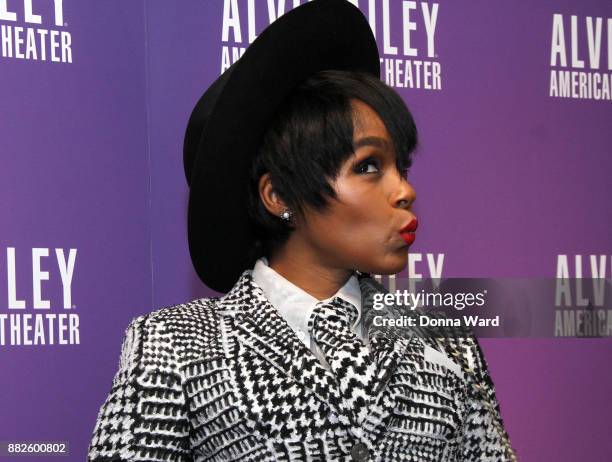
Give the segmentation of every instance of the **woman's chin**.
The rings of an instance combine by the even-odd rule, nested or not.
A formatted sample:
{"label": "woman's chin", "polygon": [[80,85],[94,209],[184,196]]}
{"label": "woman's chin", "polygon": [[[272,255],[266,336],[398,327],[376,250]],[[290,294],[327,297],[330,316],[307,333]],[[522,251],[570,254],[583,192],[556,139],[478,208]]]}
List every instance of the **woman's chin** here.
{"label": "woman's chin", "polygon": [[399,273],[404,270],[407,266],[408,258],[407,252],[400,255],[394,255],[383,262],[379,262],[370,266],[368,270],[360,270],[360,271],[378,275],[393,275]]}

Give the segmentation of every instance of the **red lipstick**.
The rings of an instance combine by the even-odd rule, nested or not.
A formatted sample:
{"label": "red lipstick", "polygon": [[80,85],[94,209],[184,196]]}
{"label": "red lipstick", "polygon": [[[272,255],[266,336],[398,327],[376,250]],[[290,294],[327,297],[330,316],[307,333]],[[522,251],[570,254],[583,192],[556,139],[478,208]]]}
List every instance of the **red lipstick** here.
{"label": "red lipstick", "polygon": [[399,232],[404,241],[409,245],[413,243],[416,237],[415,232],[418,226],[418,221],[416,217],[413,220],[402,228],[401,228]]}

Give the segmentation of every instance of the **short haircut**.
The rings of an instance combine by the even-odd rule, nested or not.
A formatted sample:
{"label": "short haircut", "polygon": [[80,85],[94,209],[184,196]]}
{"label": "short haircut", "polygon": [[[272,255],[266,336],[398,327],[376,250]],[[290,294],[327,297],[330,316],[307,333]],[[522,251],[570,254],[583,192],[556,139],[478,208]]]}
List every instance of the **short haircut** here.
{"label": "short haircut", "polygon": [[353,140],[354,133],[352,99],[357,99],[369,105],[381,118],[391,138],[397,157],[398,170],[409,168],[412,162],[411,156],[417,144],[417,130],[412,116],[401,97],[391,88],[379,79],[366,72],[327,70],[315,74],[297,86],[283,102],[268,126],[259,149],[252,161],[248,191],[248,208],[253,230],[258,240],[253,257],[269,255],[272,250],[286,241],[293,228],[280,218],[268,212],[259,196],[258,181],[264,173],[269,172],[272,185],[276,193],[295,214],[302,214],[305,206],[322,212],[328,205],[328,199],[337,197],[329,181],[335,179],[343,163],[354,153]]}

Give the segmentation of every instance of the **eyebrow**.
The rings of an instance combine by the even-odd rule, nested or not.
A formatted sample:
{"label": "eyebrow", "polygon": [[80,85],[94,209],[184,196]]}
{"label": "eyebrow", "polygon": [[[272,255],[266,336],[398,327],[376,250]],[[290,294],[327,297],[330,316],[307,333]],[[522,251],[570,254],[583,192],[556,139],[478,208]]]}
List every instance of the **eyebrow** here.
{"label": "eyebrow", "polygon": [[367,137],[361,138],[355,142],[353,146],[356,151],[359,147],[366,146],[372,146],[377,147],[381,149],[389,149],[389,144],[386,139],[374,136]]}

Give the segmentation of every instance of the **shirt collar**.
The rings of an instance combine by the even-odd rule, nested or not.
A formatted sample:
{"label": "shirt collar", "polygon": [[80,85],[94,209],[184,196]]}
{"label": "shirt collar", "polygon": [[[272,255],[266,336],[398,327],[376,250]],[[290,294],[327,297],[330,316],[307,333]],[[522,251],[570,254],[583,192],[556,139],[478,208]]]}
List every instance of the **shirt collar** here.
{"label": "shirt collar", "polygon": [[[262,289],[269,301],[279,312],[293,330],[297,333],[300,340],[309,346],[308,320],[312,311],[319,300],[292,283],[269,266],[266,257],[261,257],[255,263],[252,274],[254,282]],[[335,294],[324,301],[329,301],[335,297],[339,297],[355,306],[359,314],[353,329],[359,323],[361,315],[361,290],[357,277],[354,273]]]}

